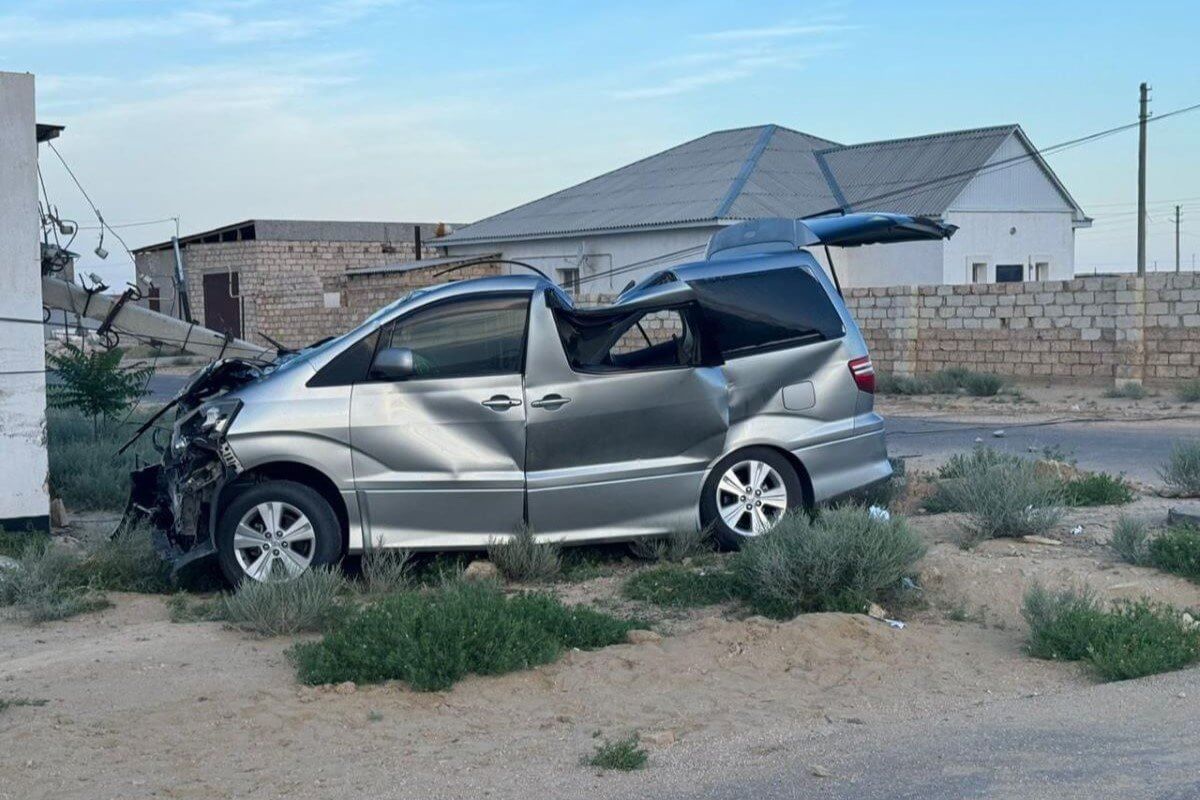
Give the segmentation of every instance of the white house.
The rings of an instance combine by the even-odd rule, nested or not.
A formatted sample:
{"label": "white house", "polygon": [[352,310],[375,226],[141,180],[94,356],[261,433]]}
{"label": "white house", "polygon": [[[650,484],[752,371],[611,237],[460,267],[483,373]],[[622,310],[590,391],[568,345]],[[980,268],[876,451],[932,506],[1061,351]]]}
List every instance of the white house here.
{"label": "white house", "polygon": [[1074,231],[1091,222],[1016,124],[845,146],[775,124],[714,132],[561,191],[479,221],[436,241],[450,258],[489,255],[532,263],[567,287],[589,292],[613,291],[657,269],[702,257],[707,240],[720,226],[755,217],[798,217],[854,211],[885,211],[930,216],[960,226],[951,241],[851,248],[831,254],[843,286],[868,286],[1065,279],[1074,275]]}

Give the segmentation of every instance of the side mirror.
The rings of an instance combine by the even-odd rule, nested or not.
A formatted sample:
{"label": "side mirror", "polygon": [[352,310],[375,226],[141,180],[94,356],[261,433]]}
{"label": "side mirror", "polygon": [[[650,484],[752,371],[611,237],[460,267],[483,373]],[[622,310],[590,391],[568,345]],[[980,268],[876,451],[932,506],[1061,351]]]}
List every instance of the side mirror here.
{"label": "side mirror", "polygon": [[391,380],[404,380],[415,374],[415,358],[411,349],[402,347],[389,347],[378,352],[375,357],[370,374],[372,378]]}

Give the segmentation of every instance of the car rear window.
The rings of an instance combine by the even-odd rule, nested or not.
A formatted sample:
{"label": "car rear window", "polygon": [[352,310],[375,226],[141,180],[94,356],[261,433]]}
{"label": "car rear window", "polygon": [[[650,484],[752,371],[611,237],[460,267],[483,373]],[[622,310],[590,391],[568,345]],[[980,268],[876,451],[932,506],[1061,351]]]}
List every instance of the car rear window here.
{"label": "car rear window", "polygon": [[733,358],[770,350],[803,345],[812,342],[840,338],[845,332],[841,317],[823,286],[814,276],[798,267],[729,275],[689,281],[704,311],[706,321],[724,358]]}

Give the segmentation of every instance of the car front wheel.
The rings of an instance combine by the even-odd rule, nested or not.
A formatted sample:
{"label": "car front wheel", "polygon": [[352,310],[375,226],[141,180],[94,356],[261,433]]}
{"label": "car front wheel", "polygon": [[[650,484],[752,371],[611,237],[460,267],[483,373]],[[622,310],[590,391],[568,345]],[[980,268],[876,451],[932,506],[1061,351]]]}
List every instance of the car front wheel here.
{"label": "car front wheel", "polygon": [[775,526],[788,510],[802,506],[804,501],[802,485],[795,469],[785,456],[775,450],[764,447],[750,447],[730,454],[716,464],[705,483],[701,500],[701,521],[706,526],[711,526],[719,543],[726,548],[738,549],[745,540],[765,533]]}
{"label": "car front wheel", "polygon": [[261,582],[291,581],[314,567],[336,563],[341,554],[341,530],[336,514],[321,494],[306,485],[290,481],[267,481],[239,493],[222,513],[217,530],[217,546],[220,565],[225,576],[234,586],[247,578]]}

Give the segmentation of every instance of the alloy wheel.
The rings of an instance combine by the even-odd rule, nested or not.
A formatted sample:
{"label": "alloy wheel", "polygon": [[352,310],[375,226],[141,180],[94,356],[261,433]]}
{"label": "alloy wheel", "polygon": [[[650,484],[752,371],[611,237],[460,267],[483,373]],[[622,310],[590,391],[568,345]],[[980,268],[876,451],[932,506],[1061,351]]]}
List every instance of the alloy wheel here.
{"label": "alloy wheel", "polygon": [[294,506],[283,502],[263,502],[249,509],[243,516],[234,532],[233,549],[236,560],[246,576],[260,582],[284,581],[294,579],[308,569],[315,553],[316,533],[308,517]]}
{"label": "alloy wheel", "polygon": [[776,524],[788,508],[787,489],[779,472],[768,464],[757,460],[746,460],[734,464],[724,473],[716,487],[716,504],[718,513],[727,526],[739,535],[751,537],[763,534]]}

